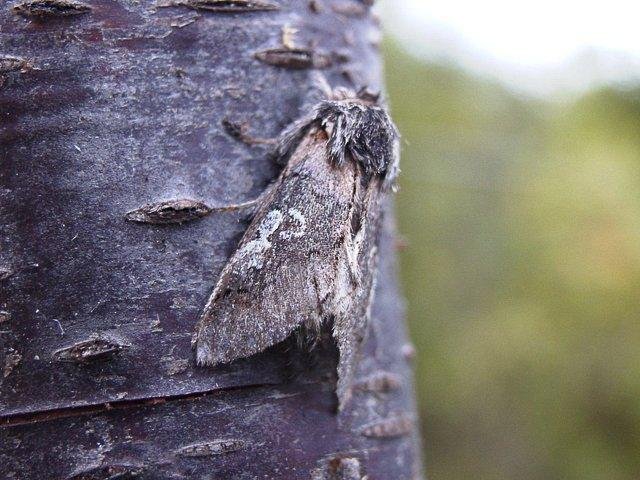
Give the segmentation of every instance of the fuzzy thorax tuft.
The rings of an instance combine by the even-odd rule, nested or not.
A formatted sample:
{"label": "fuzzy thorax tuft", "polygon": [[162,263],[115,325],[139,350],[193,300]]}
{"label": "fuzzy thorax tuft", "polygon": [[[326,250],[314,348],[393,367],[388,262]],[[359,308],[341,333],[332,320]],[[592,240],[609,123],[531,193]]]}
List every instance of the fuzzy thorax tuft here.
{"label": "fuzzy thorax tuft", "polygon": [[383,177],[385,186],[393,185],[398,172],[399,140],[398,131],[384,108],[374,103],[358,98],[336,100],[325,100],[316,105],[309,115],[296,122],[284,131],[280,139],[279,155],[282,160],[286,160],[293,152],[303,137],[313,128],[322,128],[328,134],[327,151],[327,158],[334,165],[340,167],[349,159],[359,163],[366,175]]}

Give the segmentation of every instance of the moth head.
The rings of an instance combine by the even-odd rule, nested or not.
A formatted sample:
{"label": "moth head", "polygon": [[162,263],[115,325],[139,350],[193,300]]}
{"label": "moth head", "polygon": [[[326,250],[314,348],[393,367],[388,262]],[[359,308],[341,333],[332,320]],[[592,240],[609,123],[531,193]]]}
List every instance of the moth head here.
{"label": "moth head", "polygon": [[381,185],[386,189],[395,187],[395,181],[398,173],[399,147],[399,135],[397,130],[380,99],[380,94],[364,88],[357,92],[343,87],[332,89],[323,75],[315,75],[314,80],[317,90],[323,94],[326,100],[321,101],[306,115],[292,124],[283,131],[278,142],[277,158],[284,165],[304,136],[312,129],[322,128],[328,136],[327,149],[327,158],[333,165],[342,166],[347,160],[356,162],[362,167],[366,180],[376,177],[382,179]]}
{"label": "moth head", "polygon": [[399,135],[397,130],[385,108],[379,104],[379,95],[362,89],[358,94],[342,99],[334,99],[321,102],[316,108],[316,120],[328,135],[327,151],[329,159],[335,166],[340,166],[349,160],[355,161],[361,166],[368,177],[376,176],[382,178],[384,187],[393,187],[398,171]]}

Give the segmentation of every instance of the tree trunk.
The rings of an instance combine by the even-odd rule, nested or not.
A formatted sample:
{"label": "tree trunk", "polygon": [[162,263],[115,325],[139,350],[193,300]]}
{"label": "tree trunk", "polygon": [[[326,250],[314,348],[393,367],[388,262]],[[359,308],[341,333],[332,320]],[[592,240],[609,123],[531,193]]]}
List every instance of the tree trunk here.
{"label": "tree trunk", "polygon": [[[280,168],[270,161],[270,145],[259,140],[273,137],[304,111],[313,95],[311,71],[322,68],[331,85],[380,87],[380,60],[376,44],[378,29],[367,1],[328,1],[278,0],[277,8],[269,9],[259,2],[92,0],[44,0],[3,4],[0,14],[0,287],[0,369],[0,478],[35,479],[195,478],[352,479],[412,479],[421,476],[417,434],[406,421],[415,415],[402,306],[395,284],[392,214],[387,214],[381,248],[381,263],[369,335],[362,349],[357,378],[365,379],[346,412],[336,413],[335,382],[336,348],[327,337],[309,357],[287,344],[225,367],[196,368],[189,341],[198,317],[224,265],[246,227],[241,212],[216,213],[181,224],[150,225],[125,221],[126,212],[158,201],[195,198],[209,205],[238,203],[256,198]],[[285,49],[277,54],[255,55],[273,48]],[[245,11],[216,11],[222,7]]]}

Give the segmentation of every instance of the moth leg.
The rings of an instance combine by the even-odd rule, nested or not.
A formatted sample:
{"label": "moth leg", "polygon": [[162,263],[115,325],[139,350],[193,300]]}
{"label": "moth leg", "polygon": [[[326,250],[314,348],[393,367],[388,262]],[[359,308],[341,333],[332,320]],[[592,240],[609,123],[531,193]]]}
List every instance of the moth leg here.
{"label": "moth leg", "polygon": [[211,211],[216,212],[223,212],[240,210],[255,207],[259,203],[261,196],[258,197],[258,198],[245,202],[238,204],[232,204],[228,205],[218,206],[211,207]]}
{"label": "moth leg", "polygon": [[272,191],[273,185],[272,183],[256,198],[242,203],[210,207],[212,212],[225,212],[245,210],[247,213],[247,217],[252,218],[257,212],[258,208],[261,206]]}
{"label": "moth leg", "polygon": [[260,144],[275,145],[277,142],[277,138],[267,138],[253,137],[249,132],[249,124],[246,122],[237,122],[226,117],[222,120],[221,124],[228,135],[242,143],[249,146],[262,145]]}

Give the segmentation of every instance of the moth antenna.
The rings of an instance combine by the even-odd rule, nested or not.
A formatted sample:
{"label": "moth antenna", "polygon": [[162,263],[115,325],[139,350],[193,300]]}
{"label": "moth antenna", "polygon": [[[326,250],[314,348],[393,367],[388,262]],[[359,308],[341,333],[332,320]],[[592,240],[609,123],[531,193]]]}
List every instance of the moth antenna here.
{"label": "moth antenna", "polygon": [[312,87],[321,94],[322,98],[327,99],[332,98],[333,90],[324,74],[318,71],[312,71],[310,74]]}
{"label": "moth antenna", "polygon": [[334,89],[333,90],[329,99],[337,101],[346,100],[356,98],[356,94],[353,90],[346,87],[339,86]]}
{"label": "moth antenna", "polygon": [[358,98],[364,101],[370,102],[376,105],[380,104],[381,94],[380,90],[370,90],[368,86],[364,86],[359,89],[356,95]]}

